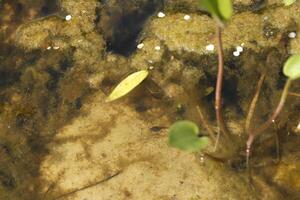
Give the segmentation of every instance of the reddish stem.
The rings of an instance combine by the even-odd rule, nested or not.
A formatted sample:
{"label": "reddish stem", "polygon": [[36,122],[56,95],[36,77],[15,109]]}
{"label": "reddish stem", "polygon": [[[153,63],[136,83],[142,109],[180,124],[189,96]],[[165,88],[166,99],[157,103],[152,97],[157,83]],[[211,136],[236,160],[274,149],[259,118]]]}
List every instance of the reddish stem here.
{"label": "reddish stem", "polygon": [[216,87],[215,100],[215,105],[217,124],[219,128],[220,126],[221,131],[226,134],[228,133],[225,124],[224,120],[222,116],[222,88],[223,76],[224,66],[222,41],[221,32],[221,28],[218,24],[217,27],[217,33],[218,51],[218,71]]}
{"label": "reddish stem", "polygon": [[247,165],[248,165],[251,149],[254,139],[264,131],[273,123],[280,113],[285,103],[286,99],[288,95],[288,91],[292,81],[291,79],[288,79],[286,83],[280,100],[275,110],[271,116],[266,122],[256,129],[252,131],[249,132],[249,136],[248,136],[246,153],[247,157]]}

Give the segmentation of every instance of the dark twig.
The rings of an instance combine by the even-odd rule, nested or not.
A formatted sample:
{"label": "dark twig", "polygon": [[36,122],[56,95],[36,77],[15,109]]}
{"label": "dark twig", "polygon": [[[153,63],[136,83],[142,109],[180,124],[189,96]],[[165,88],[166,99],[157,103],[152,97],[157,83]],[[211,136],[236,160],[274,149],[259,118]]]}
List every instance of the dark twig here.
{"label": "dark twig", "polygon": [[247,141],[246,155],[247,159],[246,157],[247,166],[248,166],[251,149],[254,139],[264,131],[273,123],[274,123],[276,118],[277,118],[281,111],[285,103],[286,99],[288,95],[288,91],[290,87],[292,80],[288,79],[286,83],[278,105],[277,106],[275,110],[271,116],[266,122],[256,129],[252,131],[249,132],[248,140]]}
{"label": "dark twig", "polygon": [[78,189],[72,191],[61,195],[53,199],[56,200],[57,200],[67,196],[72,195],[76,193],[92,187],[94,187],[98,185],[108,181],[117,176],[122,173],[121,172],[121,171],[118,172],[104,179],[94,183],[88,185]]}

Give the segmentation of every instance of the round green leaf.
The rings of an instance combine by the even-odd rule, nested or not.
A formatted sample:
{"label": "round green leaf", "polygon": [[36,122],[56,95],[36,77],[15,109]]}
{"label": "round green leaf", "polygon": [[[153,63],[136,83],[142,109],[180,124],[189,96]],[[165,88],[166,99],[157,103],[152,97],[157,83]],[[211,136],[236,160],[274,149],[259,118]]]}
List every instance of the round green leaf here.
{"label": "round green leaf", "polygon": [[125,95],[131,91],[143,81],[148,75],[148,71],[146,70],[142,70],[137,72],[136,72],[127,76],[124,80],[120,82],[117,86],[108,97],[105,102],[109,102],[117,99]]}
{"label": "round green leaf", "polygon": [[203,149],[207,146],[209,142],[209,138],[207,137],[198,137],[199,130],[197,125],[195,123],[188,121],[178,121],[171,126],[169,132],[169,142],[170,146],[183,150],[192,152],[199,151]]}
{"label": "round green leaf", "polygon": [[286,62],[283,69],[283,73],[292,80],[294,80],[300,78],[300,54],[294,54],[296,55],[292,55]]}

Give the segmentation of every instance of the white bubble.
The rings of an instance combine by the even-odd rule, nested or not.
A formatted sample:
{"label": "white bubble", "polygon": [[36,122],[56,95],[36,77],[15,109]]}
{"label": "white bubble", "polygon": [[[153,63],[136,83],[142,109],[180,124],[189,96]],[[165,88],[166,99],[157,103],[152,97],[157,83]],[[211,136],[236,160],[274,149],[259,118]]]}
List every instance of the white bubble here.
{"label": "white bubble", "polygon": [[184,17],[184,21],[185,20],[187,21],[191,19],[190,15],[185,15]]}
{"label": "white bubble", "polygon": [[54,50],[57,50],[61,47],[58,46],[53,47]]}
{"label": "white bubble", "polygon": [[240,56],[240,52],[239,51],[235,51],[234,50],[233,55],[236,57]]}
{"label": "white bubble", "polygon": [[51,50],[52,48],[53,47],[49,46],[48,45],[47,50]]}
{"label": "white bubble", "polygon": [[137,47],[138,49],[142,49],[144,46],[144,44],[142,43],[138,44]]}
{"label": "white bubble", "polygon": [[241,46],[237,46],[236,49],[239,53],[243,52],[243,47]]}
{"label": "white bubble", "polygon": [[158,51],[162,48],[160,46],[156,46],[155,49],[157,51]]}
{"label": "white bubble", "polygon": [[163,12],[159,12],[157,16],[160,18],[166,17],[165,16],[165,14]]}
{"label": "white bubble", "polygon": [[288,37],[292,39],[295,38],[296,38],[297,35],[296,32],[290,32],[288,35]]}
{"label": "white bubble", "polygon": [[210,44],[206,46],[206,50],[209,51],[213,51],[215,47],[214,46],[213,44]]}
{"label": "white bubble", "polygon": [[73,18],[72,17],[71,15],[67,15],[65,18],[66,21],[69,21]]}

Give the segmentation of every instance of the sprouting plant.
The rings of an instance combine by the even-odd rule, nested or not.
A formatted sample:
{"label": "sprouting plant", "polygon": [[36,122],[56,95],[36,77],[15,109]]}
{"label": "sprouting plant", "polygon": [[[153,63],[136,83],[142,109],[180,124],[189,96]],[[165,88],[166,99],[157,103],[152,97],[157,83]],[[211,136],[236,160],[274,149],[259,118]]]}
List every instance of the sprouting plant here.
{"label": "sprouting plant", "polygon": [[[225,25],[225,23],[229,20],[233,13],[232,2],[231,0],[200,0],[200,6],[207,11],[212,15],[216,22],[216,29],[218,48],[218,70],[216,87],[215,96],[215,108],[217,123],[217,125],[220,130],[215,141],[215,148],[217,147],[221,130],[224,134],[228,133],[225,123],[222,116],[222,87],[223,79],[224,63],[222,41],[222,37],[221,33],[222,29]],[[178,122],[173,125],[172,128],[176,128],[176,126],[189,126],[189,125],[185,120],[183,124]],[[191,134],[188,130],[191,130],[187,128],[185,130],[186,135]],[[173,133],[170,131],[174,129],[170,129],[169,137],[173,137]],[[200,139],[195,137],[195,142]],[[212,132],[210,136],[214,139]],[[175,147],[177,145],[171,145]],[[177,146],[179,148],[181,146]],[[212,131],[207,131],[210,132]]]}
{"label": "sprouting plant", "polygon": [[[226,134],[227,130],[222,115],[221,104],[222,96],[221,96],[224,65],[223,56],[221,32],[225,22],[228,21],[232,14],[232,4],[230,0],[202,0],[200,2],[202,7],[210,13],[217,22],[218,55],[218,71],[215,95],[215,108],[217,123],[219,129],[217,138],[215,138],[214,132],[208,125],[203,116],[202,112],[199,107],[197,107],[201,120],[209,135],[212,140],[215,141],[215,147],[217,147],[218,142],[221,131]],[[266,75],[266,72],[262,74],[258,84],[257,91],[251,103],[248,115],[246,121],[245,129],[248,134],[248,139],[246,143],[246,162],[249,167],[249,158],[253,142],[257,136],[261,134],[273,123],[280,113],[288,95],[288,91],[293,80],[300,78],[300,54],[297,54],[290,57],[286,62],[283,69],[283,72],[288,78],[284,87],[280,101],[273,113],[268,120],[256,129],[252,130],[250,128],[250,124],[262,85]],[[198,128],[195,123],[188,121],[179,121],[172,125],[169,132],[169,142],[171,146],[176,147],[182,150],[197,151],[201,151],[208,143],[208,139],[205,137],[198,137]],[[289,1],[289,5],[295,1]]]}
{"label": "sprouting plant", "polygon": [[286,99],[287,98],[289,89],[293,80],[300,78],[300,54],[297,54],[292,56],[288,59],[284,65],[283,71],[284,75],[288,77],[287,81],[286,82],[279,102],[273,113],[265,123],[260,126],[256,129],[252,130],[250,130],[248,134],[249,134],[247,142],[247,147],[246,151],[247,155],[247,165],[248,165],[251,149],[254,139],[262,133],[273,123],[280,113],[285,103]]}
{"label": "sprouting plant", "polygon": [[283,0],[283,2],[285,6],[289,6],[296,2],[296,0]]}
{"label": "sprouting plant", "polygon": [[146,70],[142,70],[131,74],[121,81],[111,93],[106,100],[106,102],[110,102],[120,98],[127,94],[140,84],[148,75],[148,71]]}
{"label": "sprouting plant", "polygon": [[216,87],[215,96],[215,109],[216,113],[217,125],[220,130],[218,134],[216,142],[215,147],[217,147],[220,135],[221,130],[224,134],[227,134],[227,130],[222,114],[222,89],[223,79],[224,63],[222,41],[222,34],[221,36],[222,27],[224,27],[224,24],[229,20],[233,13],[232,2],[231,0],[201,0],[201,6],[209,12],[217,22],[216,28],[218,48],[218,70]]}

